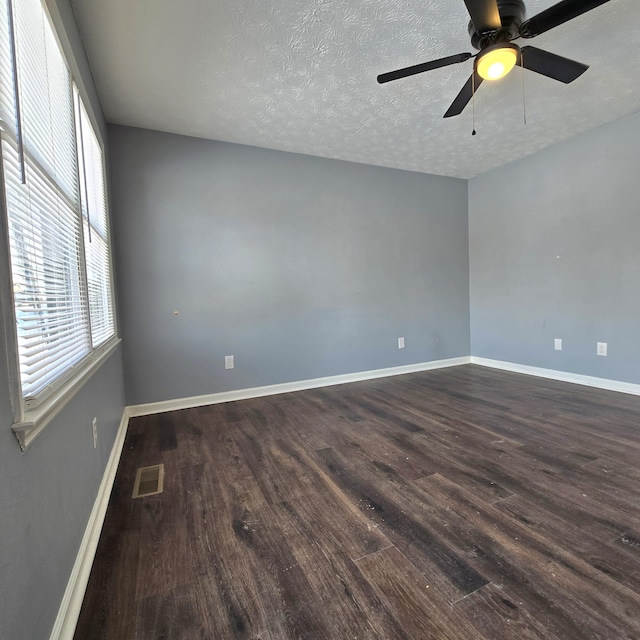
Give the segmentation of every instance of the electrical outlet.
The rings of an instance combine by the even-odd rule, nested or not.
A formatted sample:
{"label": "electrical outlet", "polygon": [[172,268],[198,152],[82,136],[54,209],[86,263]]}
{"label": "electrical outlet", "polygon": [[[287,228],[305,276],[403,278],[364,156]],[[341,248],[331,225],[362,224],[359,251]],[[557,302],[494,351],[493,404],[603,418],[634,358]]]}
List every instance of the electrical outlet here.
{"label": "electrical outlet", "polygon": [[94,417],[92,421],[92,427],[93,445],[93,449],[97,448],[97,417]]}
{"label": "electrical outlet", "polygon": [[225,356],[225,369],[234,369],[234,356],[232,355],[227,355],[229,356]]}
{"label": "electrical outlet", "polygon": [[405,338],[403,337],[399,337],[398,340],[398,349],[404,349],[405,347]]}
{"label": "electrical outlet", "polygon": [[602,342],[598,342],[597,345],[597,355],[606,357],[607,355],[607,349],[608,351],[607,343]]}
{"label": "electrical outlet", "polygon": [[562,339],[555,339],[554,342],[554,346],[555,350],[561,351],[562,349]]}

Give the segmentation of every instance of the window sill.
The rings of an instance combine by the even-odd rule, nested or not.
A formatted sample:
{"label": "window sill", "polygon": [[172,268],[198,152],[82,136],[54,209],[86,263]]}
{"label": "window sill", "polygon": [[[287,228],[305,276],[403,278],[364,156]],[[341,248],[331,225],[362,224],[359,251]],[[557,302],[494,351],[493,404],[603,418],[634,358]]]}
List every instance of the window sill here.
{"label": "window sill", "polygon": [[62,410],[81,388],[113,353],[122,341],[116,337],[94,353],[76,375],[39,406],[24,411],[22,420],[13,424],[12,428],[24,453],[33,441],[44,429]]}

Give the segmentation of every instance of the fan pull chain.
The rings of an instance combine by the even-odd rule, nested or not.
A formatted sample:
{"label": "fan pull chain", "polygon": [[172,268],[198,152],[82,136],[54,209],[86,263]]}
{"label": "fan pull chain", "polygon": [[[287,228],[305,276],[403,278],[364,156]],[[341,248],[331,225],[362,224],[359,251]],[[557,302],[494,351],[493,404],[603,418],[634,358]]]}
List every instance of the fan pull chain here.
{"label": "fan pull chain", "polygon": [[525,82],[524,66],[523,61],[523,53],[521,50],[520,55],[520,62],[522,78],[522,87],[523,105],[523,109],[524,125],[527,126],[526,107]]}
{"label": "fan pull chain", "polygon": [[475,136],[477,132],[476,133],[475,124],[475,68],[474,71],[472,75],[472,115],[473,125],[472,136]]}

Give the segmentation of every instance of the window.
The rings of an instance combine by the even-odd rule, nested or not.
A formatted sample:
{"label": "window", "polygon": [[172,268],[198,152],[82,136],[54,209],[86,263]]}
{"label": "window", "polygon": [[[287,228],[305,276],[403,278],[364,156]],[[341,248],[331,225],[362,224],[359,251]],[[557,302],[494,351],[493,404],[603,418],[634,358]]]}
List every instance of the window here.
{"label": "window", "polygon": [[4,197],[14,304],[16,365],[22,403],[16,417],[18,428],[33,431],[38,425],[38,416],[51,415],[53,407],[91,364],[95,364],[114,342],[116,336],[104,162],[102,149],[78,90],[75,86],[48,15],[40,0],[0,0],[0,120],[4,185]]}

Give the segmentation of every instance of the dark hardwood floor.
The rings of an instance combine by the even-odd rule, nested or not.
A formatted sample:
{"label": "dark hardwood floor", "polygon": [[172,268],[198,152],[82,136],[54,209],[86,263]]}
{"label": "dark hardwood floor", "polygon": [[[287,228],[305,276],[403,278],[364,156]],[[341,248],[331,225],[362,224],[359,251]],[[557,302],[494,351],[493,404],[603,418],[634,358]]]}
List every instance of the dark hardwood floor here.
{"label": "dark hardwood floor", "polygon": [[[640,639],[640,398],[472,366],[459,367],[132,419],[75,637],[79,640],[266,639],[601,640]],[[164,494],[131,500],[137,467],[165,464]]]}

